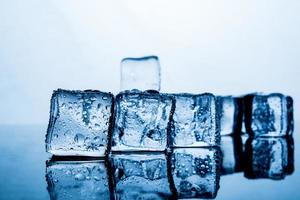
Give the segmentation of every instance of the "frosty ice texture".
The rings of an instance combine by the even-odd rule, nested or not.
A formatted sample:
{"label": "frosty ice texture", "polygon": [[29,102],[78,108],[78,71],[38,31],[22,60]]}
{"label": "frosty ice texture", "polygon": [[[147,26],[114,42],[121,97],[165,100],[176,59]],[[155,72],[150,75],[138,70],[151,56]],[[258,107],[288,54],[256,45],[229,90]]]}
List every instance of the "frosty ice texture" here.
{"label": "frosty ice texture", "polygon": [[154,92],[146,92],[132,91],[118,94],[116,98],[115,115],[115,120],[112,143],[112,151],[119,151],[145,150],[150,151],[162,151],[166,149],[167,143],[167,136],[169,133],[170,120],[173,103],[172,97]]}
{"label": "frosty ice texture", "polygon": [[171,195],[170,185],[169,184],[167,174],[167,164],[166,159],[164,154],[152,154],[126,154],[118,155],[112,154],[111,158],[111,162],[113,178],[114,191],[116,199],[124,200],[139,199],[168,199]]}
{"label": "frosty ice texture", "polygon": [[51,161],[47,163],[46,174],[46,178],[48,185],[48,189],[51,200],[74,200],[97,199],[109,199],[110,195],[109,188],[107,171],[104,164],[104,161],[55,161],[53,162]]}
{"label": "frosty ice texture", "polygon": [[218,99],[219,109],[218,111],[220,115],[220,134],[222,135],[237,134],[241,132],[242,120],[243,113],[242,110],[242,102],[240,98],[236,98],[231,96],[218,96],[217,99]]}
{"label": "frosty ice texture", "polygon": [[176,147],[192,147],[211,146],[215,146],[220,145],[219,118],[217,111],[216,98],[212,94],[207,93],[198,95],[188,94],[174,94],[175,100],[176,98],[175,111],[173,117],[174,124],[173,126],[173,130],[171,134],[171,146]]}
{"label": "frosty ice texture", "polygon": [[136,58],[126,58],[122,60],[121,65],[121,90],[125,90],[138,89],[143,91],[146,90],[154,90],[159,91],[160,89],[160,66],[158,57],[154,56],[146,56],[148,57]]}
{"label": "frosty ice texture", "polygon": [[281,94],[275,93],[268,95],[263,95],[259,94],[249,95],[245,97],[246,112],[245,119],[245,124],[247,132],[251,135],[255,137],[260,136],[284,136],[291,133],[293,128],[292,120],[293,116],[292,99]]}
{"label": "frosty ice texture", "polygon": [[55,155],[82,156],[103,156],[107,147],[108,134],[112,112],[113,98],[113,94],[90,90],[82,91],[71,91],[59,89],[53,93],[51,101],[50,121],[49,122],[46,138],[46,151]]}
{"label": "frosty ice texture", "polygon": [[220,168],[220,153],[218,148],[176,148],[172,154],[171,159],[171,171],[174,184],[179,198],[214,198],[216,195],[219,188]]}
{"label": "frosty ice texture", "polygon": [[245,177],[253,179],[261,178],[276,179],[283,179],[287,174],[291,174],[293,171],[293,146],[291,143],[292,140],[285,138],[268,138],[262,137],[264,138],[248,139],[246,146],[246,155],[245,162],[246,160],[245,169]]}
{"label": "frosty ice texture", "polygon": [[238,172],[242,170],[242,166],[243,148],[242,140],[240,136],[241,135],[227,135],[221,137],[221,145],[222,159],[221,174],[223,175],[230,174]]}

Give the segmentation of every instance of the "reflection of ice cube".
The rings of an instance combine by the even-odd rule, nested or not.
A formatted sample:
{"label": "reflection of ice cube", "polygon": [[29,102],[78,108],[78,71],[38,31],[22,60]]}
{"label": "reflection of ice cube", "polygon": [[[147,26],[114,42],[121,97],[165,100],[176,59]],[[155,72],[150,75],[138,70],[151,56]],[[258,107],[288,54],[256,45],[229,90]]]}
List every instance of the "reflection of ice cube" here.
{"label": "reflection of ice cube", "polygon": [[220,153],[218,148],[176,148],[172,154],[171,159],[171,171],[173,179],[174,184],[179,198],[214,198],[216,195],[219,188],[220,168]]}
{"label": "reflection of ice cube", "polygon": [[258,94],[254,95],[249,95],[245,97],[246,112],[245,119],[245,123],[247,132],[254,136],[283,136],[287,135],[290,129],[292,129],[291,125],[292,111],[293,110],[292,105],[292,100],[290,96],[288,98],[281,94],[276,93],[268,95],[262,95]]}
{"label": "reflection of ice cube", "polygon": [[220,143],[219,120],[219,116],[216,111],[216,101],[215,97],[211,94],[206,93],[198,95],[186,94],[175,94],[174,96],[176,100],[175,111],[173,116],[174,124],[174,129],[171,135],[171,145],[177,147],[185,147],[192,146],[196,147],[203,146],[212,146],[219,145]]}
{"label": "reflection of ice cube", "polygon": [[135,58],[126,58],[122,60],[121,65],[121,90],[127,90],[138,89],[143,91],[146,90],[155,90],[159,91],[160,89],[160,66],[159,62],[158,57],[154,56],[147,56],[149,57]]}
{"label": "reflection of ice cube", "polygon": [[222,164],[221,171],[222,175],[230,174],[241,171],[243,169],[242,168],[243,146],[241,137],[238,135],[232,135],[228,136],[222,136],[221,139],[221,144],[222,160]]}
{"label": "reflection of ice cube", "polygon": [[220,134],[222,135],[226,135],[234,133],[240,133],[241,131],[243,113],[242,110],[242,102],[241,98],[237,98],[230,96],[226,96],[222,97],[220,96],[216,99],[218,99],[219,108],[220,116]]}
{"label": "reflection of ice cube", "polygon": [[48,189],[51,200],[61,200],[74,199],[78,200],[93,199],[109,199],[110,195],[108,181],[107,171],[103,161],[51,161],[47,162],[46,177],[48,185]]}
{"label": "reflection of ice cube", "polygon": [[253,179],[259,178],[280,179],[284,178],[286,174],[291,174],[293,170],[293,150],[292,139],[280,138],[260,138],[252,139],[250,138],[246,143],[246,153],[245,162],[246,160],[245,169],[245,177],[250,178],[255,178]]}
{"label": "reflection of ice cube", "polygon": [[97,91],[85,90],[87,91],[68,91],[59,89],[53,93],[51,103],[50,120],[46,137],[46,151],[56,155],[66,155],[103,156],[107,146],[107,139],[109,128],[112,109],[113,97],[110,93],[105,93]]}
{"label": "reflection of ice cube", "polygon": [[164,154],[159,154],[155,153],[149,154],[126,154],[118,155],[112,154],[110,161],[111,161],[114,186],[115,193],[116,199],[122,199],[126,200],[135,199],[165,199],[171,196],[171,193],[167,175],[166,159]]}
{"label": "reflection of ice cube", "polygon": [[115,125],[113,134],[112,149],[114,151],[146,150],[154,151],[155,150],[161,151],[165,150],[167,143],[167,132],[169,132],[169,124],[173,102],[173,99],[169,96],[153,92],[144,92],[132,91],[118,94],[116,98],[115,121]]}

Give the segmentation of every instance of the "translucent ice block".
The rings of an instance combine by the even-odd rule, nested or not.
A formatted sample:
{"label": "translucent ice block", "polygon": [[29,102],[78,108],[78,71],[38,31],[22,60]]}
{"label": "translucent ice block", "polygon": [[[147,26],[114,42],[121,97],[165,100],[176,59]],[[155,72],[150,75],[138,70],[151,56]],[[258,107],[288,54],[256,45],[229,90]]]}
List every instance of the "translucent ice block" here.
{"label": "translucent ice block", "polygon": [[220,153],[218,148],[175,148],[172,154],[171,159],[171,171],[173,180],[177,193],[178,198],[215,198],[219,188],[220,170]]}
{"label": "translucent ice block", "polygon": [[242,164],[243,152],[243,147],[242,140],[240,135],[227,135],[221,137],[221,145],[222,159],[221,174],[224,175],[230,174],[242,171],[242,167],[243,163]]}
{"label": "translucent ice block", "polygon": [[118,155],[112,154],[110,159],[112,168],[114,192],[116,199],[124,200],[139,199],[169,199],[172,194],[170,188],[167,175],[167,163],[166,158],[164,154],[152,153],[150,154],[140,153],[138,154],[126,154]]}
{"label": "translucent ice block", "polygon": [[216,146],[220,145],[219,116],[217,112],[216,98],[211,94],[206,93],[198,95],[188,94],[174,94],[175,100],[176,98],[175,111],[173,117],[174,124],[173,126],[173,130],[171,134],[171,146],[176,147],[191,147],[212,146]]}
{"label": "translucent ice block", "polygon": [[51,200],[70,200],[99,199],[109,199],[110,195],[108,177],[107,171],[105,166],[104,161],[51,161],[47,163],[46,174],[46,178],[48,185],[48,190]]}
{"label": "translucent ice block", "polygon": [[238,134],[241,132],[242,123],[243,119],[243,115],[242,98],[239,98],[231,96],[218,96],[217,98],[219,107],[220,119],[220,134],[223,135],[227,135],[235,133]]}
{"label": "translucent ice block", "polygon": [[154,56],[146,56],[148,57],[134,58],[126,58],[122,60],[121,65],[121,90],[129,90],[136,89],[144,91],[145,90],[154,90],[159,91],[160,89],[160,66],[158,57]]}
{"label": "translucent ice block", "polygon": [[274,94],[266,95],[257,94],[249,95],[245,97],[245,124],[247,132],[252,136],[256,137],[261,136],[285,136],[292,133],[293,126],[292,122],[293,116],[292,99],[281,94],[275,93]]}
{"label": "translucent ice block", "polygon": [[107,147],[108,135],[112,113],[113,103],[113,95],[109,93],[105,93],[97,91],[85,90],[87,91],[71,91],[58,89],[52,94],[50,117],[46,138],[46,151],[55,155],[82,156],[103,156]]}
{"label": "translucent ice block", "polygon": [[246,141],[245,164],[245,177],[252,179],[264,178],[273,179],[283,179],[287,174],[291,174],[294,168],[293,159],[293,151],[294,151],[292,143],[290,143],[294,141],[292,139],[282,138],[271,138],[262,137],[254,139],[250,138]]}
{"label": "translucent ice block", "polygon": [[161,94],[154,92],[146,92],[132,91],[118,94],[116,98],[115,117],[115,122],[112,141],[112,151],[130,151],[135,150],[158,151],[162,151],[166,149],[167,145],[167,136],[170,130],[170,120],[172,112],[173,102],[173,98],[167,95]]}

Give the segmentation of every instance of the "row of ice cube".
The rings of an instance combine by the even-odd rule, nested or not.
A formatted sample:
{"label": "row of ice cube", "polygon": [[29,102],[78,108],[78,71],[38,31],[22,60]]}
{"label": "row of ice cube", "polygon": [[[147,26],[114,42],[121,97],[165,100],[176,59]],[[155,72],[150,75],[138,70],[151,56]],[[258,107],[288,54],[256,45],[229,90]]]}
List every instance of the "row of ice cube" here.
{"label": "row of ice cube", "polygon": [[142,92],[135,90],[120,93],[115,97],[110,93],[89,90],[83,91],[71,91],[58,89],[52,96],[51,105],[50,120],[46,137],[46,151],[56,155],[71,155],[102,156],[108,151],[138,151],[142,150],[151,151],[163,151],[168,147],[187,147],[220,146],[220,135],[235,133],[241,131],[243,117],[245,117],[245,125],[248,133],[254,136],[266,135],[277,136],[283,136],[292,132],[292,109],[292,99],[279,94],[264,95],[249,95],[243,98],[235,98],[231,96],[223,97],[217,97],[208,93],[196,95],[192,94],[164,94],[153,91]]}
{"label": "row of ice cube", "polygon": [[210,148],[175,148],[171,153],[166,155],[162,153],[154,152],[150,153],[136,152],[117,154],[113,153],[107,160],[73,160],[53,159],[47,162],[46,177],[51,200],[84,199],[121,199],[125,200],[138,199],[162,199],[215,198],[219,189],[220,175],[224,175],[232,173],[244,171],[244,177],[252,179],[265,178],[279,180],[292,173],[294,169],[293,141],[293,137],[283,138],[268,138],[264,137],[260,138],[248,138],[243,146],[241,138],[236,135],[222,136],[221,148],[214,147]]}
{"label": "row of ice cube", "polygon": [[108,160],[71,161],[53,160],[47,162],[46,177],[48,185],[48,190],[52,200],[67,199],[118,199],[122,200],[143,199],[167,199],[190,198],[214,198],[219,188],[220,170],[220,152],[219,148],[177,148],[170,154],[166,155],[162,153],[155,152],[151,153],[136,153],[112,154]]}

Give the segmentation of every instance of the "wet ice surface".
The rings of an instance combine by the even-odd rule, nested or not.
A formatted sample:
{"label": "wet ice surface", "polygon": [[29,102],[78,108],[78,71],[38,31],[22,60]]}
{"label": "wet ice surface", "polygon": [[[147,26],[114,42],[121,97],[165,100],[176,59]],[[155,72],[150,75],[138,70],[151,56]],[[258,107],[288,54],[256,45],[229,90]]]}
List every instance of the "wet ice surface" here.
{"label": "wet ice surface", "polygon": [[110,124],[110,118],[112,114],[113,96],[109,93],[105,93],[97,91],[93,91],[89,90],[85,91],[78,91],[58,90],[53,93],[51,101],[50,120],[46,138],[46,147],[47,151],[55,155],[66,155],[70,156],[74,155],[97,156],[103,156],[107,147],[109,126]]}
{"label": "wet ice surface", "polygon": [[220,133],[219,126],[220,122],[217,112],[216,98],[212,94],[206,93],[198,95],[188,94],[175,94],[174,96],[176,100],[175,111],[173,117],[174,125],[174,129],[171,134],[171,146],[178,147],[191,147],[212,146],[216,146],[220,144]]}
{"label": "wet ice surface", "polygon": [[109,187],[107,170],[105,166],[104,161],[50,161],[47,163],[46,174],[46,178],[48,185],[48,190],[51,200],[69,200],[74,199],[78,200],[91,199],[110,199],[110,194]]}
{"label": "wet ice surface", "polygon": [[[1,179],[6,181],[0,181],[0,199],[9,199],[15,200],[27,199],[36,200],[51,199],[47,189],[48,186],[45,178],[46,172],[46,166],[45,161],[50,159],[50,155],[45,153],[44,144],[43,142],[46,126],[2,126],[0,128],[1,141],[0,139],[0,175]],[[300,163],[299,156],[299,148],[295,147],[295,169],[293,173],[292,166],[287,173],[290,174],[283,179],[274,181],[269,178],[257,178],[249,180],[244,176],[244,168],[241,172],[229,174],[220,178],[220,188],[218,191],[216,199],[247,199],[252,200],[255,193],[259,199],[288,199],[297,200],[300,198],[300,194],[298,185],[300,174],[298,167]],[[300,126],[295,126],[294,143],[298,144],[300,140],[298,132]],[[75,192],[72,184],[78,184],[73,178],[71,183],[65,192],[70,194],[70,190]],[[274,148],[270,151],[277,155],[277,149],[281,152],[281,141],[273,147],[278,146],[279,148]],[[153,177],[161,172],[157,169],[148,174],[154,174],[149,178]],[[101,183],[103,188],[107,188],[105,184],[108,182],[104,181],[95,182],[95,184]],[[167,175],[170,171],[170,166],[167,159]],[[114,176],[110,172],[112,167],[109,168],[108,178]],[[169,180],[169,184],[164,184],[164,188],[172,187]],[[88,188],[91,192],[91,188],[95,187],[91,185]],[[64,190],[55,190],[58,192],[64,192]],[[280,156],[274,156],[275,159],[280,158]],[[142,176],[148,177],[147,173]],[[258,147],[262,145],[256,145],[258,149]],[[105,198],[97,198],[100,199],[107,199]],[[280,162],[280,160],[273,162]],[[153,196],[151,191],[150,195]],[[255,159],[259,161],[261,159]],[[174,191],[172,190],[172,196]],[[268,144],[273,142],[268,142]]]}
{"label": "wet ice surface", "polygon": [[122,91],[127,90],[138,89],[143,91],[146,90],[155,90],[159,91],[160,89],[160,65],[158,57],[154,56],[146,56],[148,57],[136,58],[126,58],[122,60],[121,65],[121,89]]}
{"label": "wet ice surface", "polygon": [[116,98],[115,117],[115,121],[112,142],[112,151],[119,151],[142,150],[158,151],[162,151],[166,149],[167,145],[167,135],[170,130],[170,117],[172,113],[173,100],[171,96],[166,95],[155,92],[149,92],[131,91],[118,94]]}
{"label": "wet ice surface", "polygon": [[247,132],[255,137],[260,136],[284,136],[291,133],[292,125],[293,121],[292,116],[293,111],[292,104],[292,99],[281,94],[276,93],[268,95],[260,95],[262,94],[250,95],[245,98],[246,102],[245,106],[247,111],[245,117],[245,121]]}

